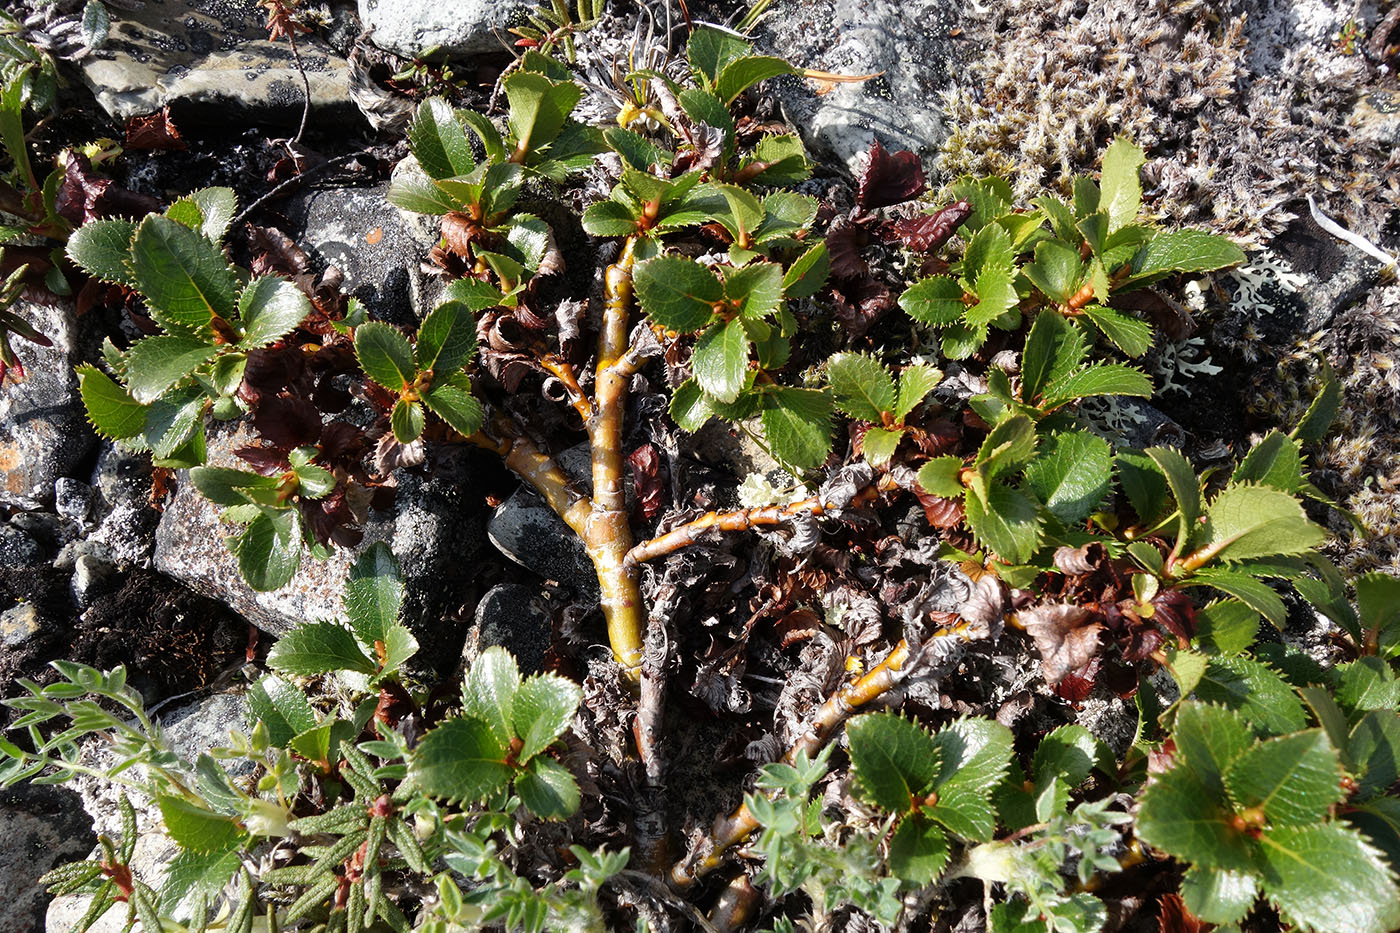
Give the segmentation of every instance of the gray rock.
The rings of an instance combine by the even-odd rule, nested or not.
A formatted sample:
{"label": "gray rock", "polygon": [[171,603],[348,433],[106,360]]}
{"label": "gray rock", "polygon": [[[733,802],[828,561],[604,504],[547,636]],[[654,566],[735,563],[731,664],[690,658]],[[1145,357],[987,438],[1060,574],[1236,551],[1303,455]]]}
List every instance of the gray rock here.
{"label": "gray rock", "polygon": [[35,606],[29,603],[21,603],[0,613],[0,644],[7,648],[20,648],[43,630],[42,620]]}
{"label": "gray rock", "polygon": [[79,524],[85,524],[93,506],[94,491],[88,484],[70,477],[59,477],[55,483],[55,510],[59,516]]}
{"label": "gray rock", "polygon": [[498,0],[459,0],[446,4],[438,0],[358,0],[360,17],[365,27],[372,29],[371,41],[381,48],[409,58],[435,47],[452,56],[501,50],[495,31],[504,32],[511,12],[523,4]]}
{"label": "gray rock", "polygon": [[72,526],[63,522],[53,513],[42,511],[16,512],[10,519],[10,524],[21,530],[36,542],[46,549],[56,549],[62,547],[72,536]]}
{"label": "gray rock", "polygon": [[[228,120],[230,107],[295,127],[300,118],[305,91],[287,40],[268,41],[265,10],[254,0],[149,0],[112,9],[111,36],[102,49],[80,61],[81,76],[95,94],[98,102],[116,120],[151,112],[169,104],[183,104],[185,113],[198,118]],[[354,111],[347,92],[346,60],[313,35],[297,36],[297,47],[310,84],[313,114],[344,117]]]}
{"label": "gray rock", "polygon": [[543,596],[537,588],[515,584],[499,584],[487,592],[478,603],[475,615],[476,626],[464,653],[464,662],[468,663],[485,648],[496,645],[506,648],[516,658],[523,674],[539,673],[543,668],[544,656],[551,643],[552,621]]}
{"label": "gray rock", "polygon": [[342,290],[363,302],[373,318],[411,327],[428,312],[440,289],[440,280],[420,271],[421,260],[438,236],[435,223],[422,228],[386,200],[387,184],[368,188],[315,191],[293,197],[283,209],[295,228],[292,233],[299,246],[336,266],[344,275]]}
{"label": "gray rock", "polygon": [[97,528],[88,536],[87,541],[103,544],[108,550],[111,562],[118,566],[150,566],[160,514],[151,504],[152,480],[152,466],[148,454],[129,451],[103,440],[91,478],[95,494],[92,517],[97,521]]}
{"label": "gray rock", "polygon": [[72,305],[48,306],[21,302],[16,311],[53,342],[52,347],[41,347],[18,338],[12,342],[28,376],[17,385],[6,385],[0,396],[0,503],[32,510],[53,502],[55,484],[60,476],[71,475],[95,444],[95,436],[86,422],[73,371],[74,315]]}
{"label": "gray rock", "polygon": [[599,593],[595,571],[581,540],[548,506],[532,489],[522,487],[510,496],[496,511],[487,525],[488,536],[499,551],[511,560],[543,577],[570,586],[584,601],[597,602]]}
{"label": "gray rock", "polygon": [[925,0],[818,0],[814,2],[787,2],[774,6],[767,20],[767,45],[795,66],[850,75],[882,74],[865,82],[815,86],[795,78],[779,82],[779,95],[789,120],[798,128],[810,148],[846,164],[852,172],[874,138],[887,148],[909,150],[931,157],[946,135],[936,104],[942,91],[951,88],[956,52],[951,34],[959,23],[958,5]]}
{"label": "gray rock", "polygon": [[[479,497],[471,495],[471,458],[443,451],[427,478],[400,470],[395,504],[389,511],[372,513],[364,528],[364,543],[388,541],[405,570],[404,622],[414,629],[429,663],[454,635],[442,619],[457,608],[457,592],[472,573],[471,559],[484,542]],[[279,636],[305,620],[343,618],[341,605],[347,573],[358,551],[340,548],[324,561],[305,556],[291,584],[275,592],[255,593],[241,578],[235,560],[223,540],[238,528],[219,522],[219,509],[200,497],[184,473],[179,474],[177,494],[168,503],[157,528],[154,567],[206,596],[224,603],[262,629]],[[209,432],[208,463],[217,466],[246,466],[231,451],[254,441],[246,426],[220,426]],[[462,637],[459,630],[450,656],[455,658]]]}
{"label": "gray rock", "polygon": [[184,759],[192,762],[209,749],[228,745],[230,731],[246,731],[248,727],[249,706],[244,694],[221,693],[182,706],[161,716],[166,735],[173,749]]}
{"label": "gray rock", "polygon": [[1390,90],[1379,90],[1365,96],[1358,102],[1352,119],[1355,135],[1359,138],[1393,146],[1400,145],[1400,91]]}
{"label": "gray rock", "polygon": [[77,557],[74,563],[70,585],[70,589],[74,602],[80,610],[88,607],[97,599],[114,591],[119,587],[120,583],[116,568],[105,560],[93,554],[86,553]]}
{"label": "gray rock", "polygon": [[0,929],[4,933],[33,933],[44,929],[44,919],[49,897],[38,881],[41,875],[62,863],[84,858],[96,841],[90,821],[81,806],[81,798],[70,790],[54,786],[23,784],[0,792],[0,838],[5,842],[0,848],[0,897],[5,905]]}
{"label": "gray rock", "polygon": [[22,569],[36,566],[44,561],[45,556],[43,548],[21,529],[9,524],[0,525],[0,567]]}

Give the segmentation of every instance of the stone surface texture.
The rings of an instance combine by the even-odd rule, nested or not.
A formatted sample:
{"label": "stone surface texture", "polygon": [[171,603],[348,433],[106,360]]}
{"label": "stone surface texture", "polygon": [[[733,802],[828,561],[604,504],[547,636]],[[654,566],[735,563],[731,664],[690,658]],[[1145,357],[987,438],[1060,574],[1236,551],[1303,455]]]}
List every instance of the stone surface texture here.
{"label": "stone surface texture", "polygon": [[[295,126],[300,118],[304,96],[303,84],[287,40],[268,41],[265,9],[254,0],[147,0],[143,3],[111,8],[112,24],[107,45],[81,62],[81,74],[101,105],[116,120],[151,112],[169,104],[183,104],[208,119],[227,118],[229,107],[256,112],[260,117]],[[354,110],[347,92],[346,60],[313,36],[297,36],[298,50],[310,84],[313,109],[331,108],[348,114]]]}
{"label": "stone surface texture", "polygon": [[[405,569],[406,600],[404,618],[425,646],[446,635],[440,619],[450,610],[456,587],[471,574],[470,560],[483,543],[481,520],[472,495],[469,459],[447,457],[426,477],[402,469],[396,474],[398,489],[393,509],[372,514],[364,529],[364,545],[374,541],[388,541]],[[219,509],[202,498],[181,472],[178,491],[167,505],[156,532],[155,567],[200,593],[223,602],[263,630],[278,636],[306,620],[343,618],[341,605],[347,573],[358,552],[354,549],[338,549],[324,562],[306,555],[292,583],[276,592],[254,592],[243,580],[223,539],[237,528],[219,522]],[[208,461],[211,465],[247,468],[231,451],[254,441],[245,427],[232,431],[215,429],[209,436]]]}
{"label": "stone surface texture", "polygon": [[946,134],[937,100],[949,87],[958,49],[954,35],[960,20],[957,6],[929,0],[818,0],[814,2],[783,1],[774,5],[757,34],[760,44],[798,67],[849,75],[879,75],[860,83],[838,83],[790,78],[776,84],[787,116],[815,152],[836,159],[855,172],[859,158],[876,138],[887,148],[909,150],[931,157]]}
{"label": "stone surface texture", "polygon": [[76,334],[74,309],[67,302],[51,306],[22,302],[15,311],[54,343],[52,347],[42,347],[17,337],[12,343],[27,375],[19,384],[7,384],[0,394],[0,504],[29,509],[53,505],[55,485],[59,477],[71,475],[91,450],[96,438],[86,422],[73,371]]}
{"label": "stone surface texture", "polygon": [[[84,858],[96,840],[78,794],[60,787],[27,784],[0,791],[0,853],[0,933],[37,933],[44,929],[44,916],[49,897],[38,881],[41,875],[63,863]],[[66,933],[73,928],[71,923],[61,929]]]}
{"label": "stone surface texture", "polygon": [[373,318],[413,327],[430,309],[441,290],[441,279],[423,272],[420,266],[429,249],[437,240],[437,219],[401,212],[387,201],[387,184],[363,188],[315,191],[294,196],[284,209],[295,229],[291,233],[300,247],[343,272],[342,291],[361,300]]}
{"label": "stone surface texture", "polygon": [[524,675],[543,671],[545,655],[551,643],[551,617],[545,598],[539,588],[517,584],[498,584],[486,593],[478,603],[475,615],[475,625],[463,654],[464,665],[468,665],[483,650],[492,646],[501,646],[513,653]]}
{"label": "stone surface texture", "polygon": [[501,45],[495,30],[502,30],[512,10],[524,4],[500,0],[455,0],[445,3],[440,0],[358,0],[360,17],[365,26],[372,29],[371,41],[382,49],[410,58],[435,47],[452,56],[501,50]]}

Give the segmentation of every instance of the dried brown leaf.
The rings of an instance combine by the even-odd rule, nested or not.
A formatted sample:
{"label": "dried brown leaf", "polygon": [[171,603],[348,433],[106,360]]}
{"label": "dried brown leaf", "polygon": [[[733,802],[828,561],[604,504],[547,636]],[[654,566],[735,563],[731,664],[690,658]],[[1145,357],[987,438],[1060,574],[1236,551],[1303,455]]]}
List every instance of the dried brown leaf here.
{"label": "dried brown leaf", "polygon": [[1046,603],[1023,610],[1017,615],[1020,623],[1035,642],[1041,656],[1043,670],[1048,684],[1057,684],[1072,672],[1087,665],[1098,651],[1100,633],[1104,626],[1096,621],[1088,621],[1095,617],[1087,608],[1059,603]]}

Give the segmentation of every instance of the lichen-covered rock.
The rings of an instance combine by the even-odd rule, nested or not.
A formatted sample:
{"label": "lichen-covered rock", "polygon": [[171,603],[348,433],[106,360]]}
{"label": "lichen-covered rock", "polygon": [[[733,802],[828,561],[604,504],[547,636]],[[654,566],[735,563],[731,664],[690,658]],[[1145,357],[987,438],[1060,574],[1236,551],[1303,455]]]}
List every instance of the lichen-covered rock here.
{"label": "lichen-covered rock", "polygon": [[[304,96],[303,84],[287,40],[268,41],[265,9],[255,0],[147,0],[143,3],[111,8],[112,23],[108,43],[79,63],[83,79],[93,91],[99,104],[114,118],[122,120],[172,104],[185,104],[185,114],[200,118],[227,120],[230,106],[294,127],[300,119]],[[354,111],[347,89],[346,60],[313,35],[297,37],[298,50],[310,84],[312,109],[348,115]]]}
{"label": "lichen-covered rock", "polygon": [[924,0],[900,3],[889,0],[820,0],[810,3],[789,2],[772,9],[761,41],[795,66],[849,75],[879,75],[861,83],[802,82],[792,78],[778,85],[786,114],[815,152],[837,159],[855,172],[858,158],[876,138],[886,147],[933,155],[946,134],[937,101],[950,87],[957,57],[958,5]]}
{"label": "lichen-covered rock", "polygon": [[456,0],[446,3],[436,0],[358,0],[360,18],[365,26],[372,29],[371,41],[382,49],[410,58],[435,48],[451,56],[502,50],[496,31],[503,31],[512,11],[524,4],[507,0]]}
{"label": "lichen-covered rock", "polygon": [[[430,651],[451,644],[454,658],[463,636],[442,621],[456,606],[453,601],[472,572],[471,559],[483,543],[480,497],[472,495],[471,458],[446,455],[437,458],[426,477],[403,469],[396,474],[398,485],[393,507],[383,512],[372,512],[364,527],[364,543],[387,541],[398,556],[405,572],[404,620],[416,633],[429,664],[442,657]],[[166,507],[156,532],[155,568],[210,598],[220,600],[261,629],[278,636],[306,620],[341,618],[345,579],[357,555],[356,549],[337,549],[327,561],[304,556],[299,570],[289,585],[273,592],[255,592],[243,580],[223,539],[239,529],[219,522],[219,509],[200,496],[184,473],[179,474],[178,490]],[[253,441],[246,428],[212,430],[207,448],[209,465],[247,468],[231,451]]]}
{"label": "lichen-covered rock", "polygon": [[90,480],[94,496],[90,518],[97,522],[97,528],[85,539],[90,543],[105,545],[114,565],[149,567],[155,545],[155,531],[161,515],[151,503],[153,469],[148,454],[132,452],[104,440]]}
{"label": "lichen-covered rock", "polygon": [[78,795],[65,788],[26,783],[0,791],[0,891],[5,899],[0,929],[10,933],[30,933],[44,929],[44,917],[49,897],[38,881],[41,875],[60,864],[85,857],[96,840]]}
{"label": "lichen-covered rock", "polygon": [[335,189],[308,192],[291,198],[283,210],[294,227],[290,232],[301,248],[337,267],[344,276],[340,290],[362,301],[373,318],[411,327],[428,312],[441,289],[440,280],[420,272],[421,260],[437,239],[436,217],[427,226],[415,222],[422,215],[406,215],[387,201],[387,184],[368,188]]}
{"label": "lichen-covered rock", "polygon": [[20,648],[43,631],[43,624],[36,607],[30,603],[22,603],[0,612],[0,645],[6,648]]}
{"label": "lichen-covered rock", "polygon": [[30,509],[53,504],[55,484],[59,477],[72,474],[90,451],[96,439],[86,421],[73,370],[75,319],[72,305],[40,305],[23,302],[15,310],[54,344],[45,348],[16,337],[12,342],[27,376],[16,384],[7,383],[0,391],[0,503]]}

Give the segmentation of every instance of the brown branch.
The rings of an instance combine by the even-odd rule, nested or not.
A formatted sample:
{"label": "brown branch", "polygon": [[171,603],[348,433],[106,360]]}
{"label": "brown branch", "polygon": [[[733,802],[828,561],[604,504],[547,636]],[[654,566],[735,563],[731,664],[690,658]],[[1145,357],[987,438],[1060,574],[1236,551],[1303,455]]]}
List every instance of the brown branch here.
{"label": "brown branch", "polygon": [[[835,506],[831,503],[825,503],[818,497],[812,497],[786,506],[765,506],[725,513],[709,512],[671,531],[633,547],[626,556],[627,563],[634,566],[677,551],[693,544],[705,533],[711,531],[744,531],[756,526],[781,524],[803,514],[820,516]],[[885,489],[886,484],[883,480],[860,490],[850,504],[859,505],[874,498]]]}
{"label": "brown branch", "polygon": [[606,269],[603,322],[599,333],[593,411],[586,424],[590,442],[593,485],[592,509],[582,536],[597,573],[602,607],[614,656],[632,681],[639,677],[642,655],[642,599],[636,566],[629,567],[624,560],[634,543],[626,507],[622,445],[622,434],[630,376],[617,365],[628,351],[628,321],[633,294],[634,239],[628,238],[617,261]]}
{"label": "brown branch", "polygon": [[496,453],[503,458],[507,466],[537,491],[549,506],[576,533],[584,538],[588,516],[593,508],[592,500],[577,489],[572,481],[553,458],[545,454],[527,437],[518,434],[505,418],[496,418],[491,427],[497,437],[481,431],[466,438],[468,442]]}
{"label": "brown branch", "polygon": [[[843,686],[819,708],[807,730],[794,743],[781,760],[790,765],[803,750],[811,757],[826,743],[847,717],[859,708],[877,700],[902,680],[902,671],[910,656],[908,643],[901,640],[882,661],[855,682]],[[733,814],[717,819],[711,831],[711,844],[708,854],[692,867],[680,862],[671,869],[672,885],[683,890],[721,864],[725,853],[760,827],[760,823],[746,806],[742,804]]]}
{"label": "brown branch", "polygon": [[570,404],[580,416],[586,424],[594,416],[594,409],[584,393],[572,364],[551,354],[547,354],[539,359],[540,365],[563,385],[568,395]]}

